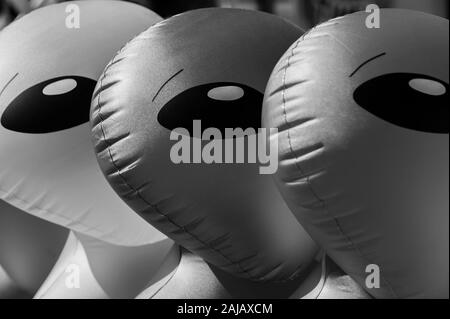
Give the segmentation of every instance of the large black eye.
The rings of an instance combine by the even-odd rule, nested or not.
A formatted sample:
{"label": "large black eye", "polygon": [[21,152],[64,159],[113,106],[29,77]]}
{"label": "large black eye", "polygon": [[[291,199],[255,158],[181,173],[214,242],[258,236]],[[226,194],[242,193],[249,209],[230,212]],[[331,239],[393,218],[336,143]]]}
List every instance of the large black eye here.
{"label": "large black eye", "polygon": [[2,126],[10,130],[23,133],[41,134],[59,131],[74,127],[89,121],[89,112],[91,99],[96,83],[94,80],[82,77],[74,76],[67,76],[52,79],[42,82],[31,87],[23,92],[12,101],[6,109],[2,116],[1,121]]}
{"label": "large black eye", "polygon": [[193,136],[193,120],[201,120],[201,125],[203,129],[210,128],[215,128],[221,131],[223,137],[227,128],[240,128],[244,129],[253,128],[256,132],[261,126],[261,114],[262,110],[263,94],[250,87],[241,84],[231,83],[212,83],[193,87],[181,93],[169,101],[160,111],[158,115],[158,122],[164,127],[170,130],[178,128],[186,128]]}
{"label": "large black eye", "polygon": [[357,88],[354,93],[354,98],[356,102],[361,107],[384,120],[396,125],[409,129],[430,133],[434,133],[449,134],[448,84],[434,78],[425,75],[405,73],[394,73],[380,76],[370,80],[364,83]]}

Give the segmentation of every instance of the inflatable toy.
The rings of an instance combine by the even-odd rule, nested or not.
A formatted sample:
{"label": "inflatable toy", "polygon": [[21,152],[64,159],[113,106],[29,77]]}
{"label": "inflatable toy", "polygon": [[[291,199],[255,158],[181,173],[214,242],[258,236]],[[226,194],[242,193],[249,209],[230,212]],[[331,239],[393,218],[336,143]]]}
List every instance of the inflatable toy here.
{"label": "inflatable toy", "polygon": [[362,12],[329,21],[313,29],[293,44],[276,66],[266,90],[262,121],[266,128],[278,128],[278,133],[270,137],[279,141],[279,168],[276,175],[279,188],[290,207],[303,226],[336,263],[373,296],[379,298],[448,298],[449,252],[449,130],[448,85],[449,26],[448,20],[427,14],[407,10],[388,9],[380,11],[380,28],[369,28],[367,22],[371,14]]}
{"label": "inflatable toy", "polygon": [[[77,240],[72,239],[66,244],[65,255],[59,258],[64,263],[67,251],[72,252],[73,242],[83,242],[90,263],[81,257],[79,261],[81,274],[94,274],[103,289],[91,290],[72,290],[71,294],[79,293],[78,297],[135,297],[163,263],[168,253],[178,255],[173,248],[174,243],[139,217],[115,194],[104,178],[98,166],[90,139],[89,120],[90,100],[97,80],[109,60],[129,40],[142,31],[161,20],[155,13],[137,5],[119,1],[75,1],[53,5],[34,11],[11,24],[0,33],[0,150],[0,199],[26,213],[72,230]],[[111,282],[111,271],[128,274],[129,286],[125,286],[121,295],[113,287],[123,281]],[[55,285],[50,286],[56,290],[41,289],[40,296],[68,295]],[[96,271],[102,261],[107,262],[104,273]],[[45,245],[45,234],[35,235],[44,239],[35,245]],[[102,256],[89,254],[94,248],[102,252]],[[17,264],[14,258],[19,256],[10,256],[8,263]],[[47,282],[59,276],[53,272]],[[51,264],[55,256],[42,263]],[[104,285],[102,275],[110,280]],[[88,264],[91,268],[84,271],[83,267]]]}
{"label": "inflatable toy", "polygon": [[[274,185],[271,175],[260,174],[260,163],[250,161],[247,157],[255,157],[256,149],[242,150],[238,145],[255,138],[260,126],[263,92],[271,71],[276,62],[291,43],[302,34],[301,30],[276,16],[248,10],[214,8],[196,10],[175,16],[150,28],[128,43],[111,61],[100,78],[93,96],[91,111],[92,134],[99,163],[108,181],[125,202],[150,223],[180,244],[209,262],[237,276],[257,281],[285,281],[293,279],[309,266],[316,252],[316,246],[291,213]],[[218,145],[237,143],[219,156],[210,149],[205,151],[212,139]],[[218,135],[230,128],[246,130],[224,141]],[[188,145],[183,154],[175,150],[183,139]],[[238,161],[238,156],[248,153],[244,161]],[[205,132],[214,129],[213,139]],[[217,158],[208,163],[204,160],[210,156]],[[204,156],[196,158],[202,147]],[[230,163],[220,162],[224,157],[229,159]],[[259,151],[265,145],[265,141],[259,145]],[[201,133],[200,127],[209,128]],[[180,157],[188,160],[179,162]]]}

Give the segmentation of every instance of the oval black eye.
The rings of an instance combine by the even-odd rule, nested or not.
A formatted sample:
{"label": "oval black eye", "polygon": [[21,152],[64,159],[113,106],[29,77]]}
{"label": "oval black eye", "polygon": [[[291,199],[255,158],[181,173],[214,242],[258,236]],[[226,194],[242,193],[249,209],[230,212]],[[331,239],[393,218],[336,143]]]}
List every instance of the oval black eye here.
{"label": "oval black eye", "polygon": [[423,132],[432,133],[449,134],[448,84],[434,78],[425,75],[405,73],[393,73],[380,76],[370,80],[364,83],[357,88],[354,93],[354,99],[359,106],[382,119],[391,123],[405,128]]}
{"label": "oval black eye", "polygon": [[89,112],[91,99],[96,83],[94,80],[77,76],[66,76],[48,80],[35,85],[29,88],[16,97],[8,106],[4,112],[1,119],[1,123],[6,129],[22,133],[41,134],[59,131],[75,127],[89,121]]}
{"label": "oval black eye", "polygon": [[261,125],[261,114],[262,110],[263,94],[254,89],[242,84],[225,82],[221,83],[212,83],[193,87],[179,94],[163,106],[158,115],[158,121],[161,125],[169,130],[173,130],[177,128],[186,128],[193,136],[193,120],[201,120],[202,129],[213,128],[219,129],[224,137],[226,128],[240,128],[245,129],[252,128],[257,132]]}

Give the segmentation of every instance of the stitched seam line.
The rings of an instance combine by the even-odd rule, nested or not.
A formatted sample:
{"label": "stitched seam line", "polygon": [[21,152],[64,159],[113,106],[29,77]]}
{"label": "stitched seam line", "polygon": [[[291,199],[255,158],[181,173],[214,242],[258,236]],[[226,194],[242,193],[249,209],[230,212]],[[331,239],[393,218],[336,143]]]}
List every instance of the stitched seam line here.
{"label": "stitched seam line", "polygon": [[122,180],[129,189],[135,193],[139,199],[149,207],[153,209],[156,213],[164,217],[167,221],[180,230],[182,230],[189,235],[195,240],[212,251],[216,253],[226,260],[232,265],[236,266],[251,279],[258,279],[252,276],[249,272],[240,265],[240,263],[235,262],[221,252],[202,240],[197,236],[189,231],[184,227],[180,225],[172,219],[163,213],[155,206],[148,202],[142,195],[139,190],[135,189],[125,178],[122,174],[112,155],[111,149],[112,145],[107,140],[105,131],[103,126],[104,120],[101,111],[102,108],[101,103],[101,95],[103,91],[103,83],[110,66],[112,65],[119,54],[117,54],[109,66],[105,70],[100,81],[100,86],[98,95],[97,100],[97,105],[98,109],[97,114],[100,119],[99,125],[102,133],[103,141],[101,142],[105,143],[111,163],[117,174]]}
{"label": "stitched seam line", "polygon": [[[287,128],[287,132],[290,151],[294,156],[297,160],[295,162],[295,166],[302,176],[306,176],[306,184],[312,194],[320,204],[325,213],[333,220],[339,233],[346,239],[362,259],[366,261],[368,264],[372,264],[348,235],[344,232],[342,227],[338,219],[331,214],[327,204],[325,200],[321,199],[315,191],[312,185],[310,180],[310,176],[306,175],[300,166],[298,162],[298,158],[295,154],[292,143],[290,132],[292,128],[291,123],[288,121],[286,107],[286,87],[287,71],[291,66],[291,60],[294,55],[294,51],[298,48],[299,44],[304,40],[304,35],[296,42],[291,51],[291,53],[287,60],[286,65],[284,69],[282,84],[283,88],[282,93],[282,99],[284,120]],[[393,295],[397,298],[398,297],[390,283],[384,278],[382,279],[385,283]],[[309,32],[308,35],[312,32]]]}
{"label": "stitched seam line", "polygon": [[178,273],[179,267],[178,265],[177,267],[173,272],[171,275],[164,284],[161,285],[154,293],[150,295],[147,299],[154,299],[157,295],[161,293],[163,289],[167,287],[172,281],[177,273]]}
{"label": "stitched seam line", "polygon": [[147,299],[153,299],[165,288],[169,285],[169,284],[174,278],[180,268],[180,265],[182,261],[183,256],[183,252],[181,248],[179,247],[178,246],[179,253],[180,251],[180,256],[179,263],[176,268],[169,277],[166,281],[166,282],[161,285],[154,293],[150,295]]}

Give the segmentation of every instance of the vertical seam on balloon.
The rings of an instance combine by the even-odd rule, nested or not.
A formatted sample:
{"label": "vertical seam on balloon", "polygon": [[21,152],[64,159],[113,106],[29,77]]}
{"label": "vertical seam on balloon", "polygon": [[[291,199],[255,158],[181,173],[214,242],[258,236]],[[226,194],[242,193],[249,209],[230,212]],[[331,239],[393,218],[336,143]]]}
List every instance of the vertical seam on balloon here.
{"label": "vertical seam on balloon", "polygon": [[171,283],[175,276],[178,272],[179,268],[179,266],[177,266],[176,271],[175,269],[169,278],[168,278],[166,282],[159,287],[155,292],[148,297],[148,299],[154,299],[157,295],[161,293],[161,291],[169,285],[169,283]]}
{"label": "vertical seam on balloon", "polygon": [[150,203],[141,195],[140,191],[135,189],[125,178],[121,172],[112,155],[111,150],[112,146],[107,140],[105,131],[103,126],[104,120],[101,111],[102,108],[101,103],[101,95],[103,91],[103,82],[106,77],[106,74],[110,67],[114,62],[117,57],[120,53],[120,51],[113,59],[111,63],[106,67],[100,80],[100,86],[98,95],[97,100],[97,115],[100,119],[99,124],[103,139],[107,149],[110,161],[113,167],[116,171],[118,175],[129,189],[135,193],[136,193],[137,197],[149,207],[153,209],[157,213],[165,218],[174,226],[188,234],[194,239],[212,251],[218,254],[226,260],[232,265],[236,265],[239,269],[249,277],[249,279],[256,279],[256,277],[252,276],[249,271],[245,269],[238,263],[233,260],[198,237],[190,232],[184,227],[180,225],[173,220],[168,216],[163,213],[156,207]]}
{"label": "vertical seam on balloon", "polygon": [[[359,255],[363,259],[370,264],[372,264],[366,256],[362,252],[349,236],[344,232],[339,220],[330,213],[328,206],[325,200],[324,200],[318,196],[313,187],[310,180],[310,177],[306,175],[298,163],[298,161],[295,161],[295,165],[300,173],[301,174],[306,177],[306,184],[309,189],[311,193],[321,205],[327,215],[332,218],[336,225],[337,229],[344,237],[350,244]],[[286,87],[287,71],[291,64],[291,60],[294,55],[294,51],[298,48],[299,44],[305,39],[305,35],[310,35],[314,28],[311,31],[301,37],[293,46],[291,52],[286,61],[282,81],[282,100],[284,120],[287,128],[287,134],[290,151],[297,160],[298,158],[293,149],[291,136],[290,133],[291,125],[287,118],[286,103]],[[383,277],[382,279],[385,283],[393,295],[397,298],[398,297],[393,288],[387,280]]]}
{"label": "vertical seam on balloon", "polygon": [[180,268],[180,265],[183,257],[183,253],[182,249],[179,248],[180,256],[179,263],[176,268],[169,277],[166,281],[166,282],[161,285],[154,293],[150,295],[148,299],[154,299],[163,289],[167,287],[167,286],[174,278]]}

